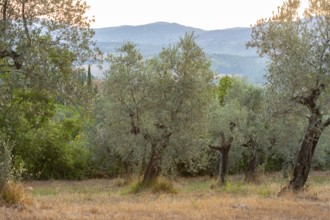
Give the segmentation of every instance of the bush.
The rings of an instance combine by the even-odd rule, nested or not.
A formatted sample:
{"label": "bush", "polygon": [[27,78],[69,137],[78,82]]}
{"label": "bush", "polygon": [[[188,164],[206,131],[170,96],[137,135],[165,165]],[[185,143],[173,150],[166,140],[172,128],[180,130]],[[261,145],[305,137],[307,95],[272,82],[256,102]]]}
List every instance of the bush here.
{"label": "bush", "polygon": [[139,193],[143,191],[148,191],[149,189],[152,193],[161,194],[159,193],[173,194],[177,194],[177,191],[171,181],[163,177],[160,177],[153,181],[148,185],[144,185],[140,182],[136,182],[130,185],[127,191],[125,191],[125,195],[126,193],[130,193],[134,194]]}
{"label": "bush", "polygon": [[41,125],[37,127],[27,129],[26,127],[17,133],[21,134],[14,138],[15,140],[15,147],[13,152],[14,170],[25,171],[21,174],[23,178],[43,179],[81,179],[85,178],[89,175],[91,163],[91,153],[89,148],[87,148],[82,122],[79,113],[69,107],[59,107],[58,111],[52,119],[45,122]]}
{"label": "bush", "polygon": [[32,204],[32,200],[25,191],[24,187],[20,184],[15,182],[11,182],[11,181],[4,186],[2,191],[0,195],[1,200],[7,204],[11,205],[18,204],[28,204],[28,205]]}
{"label": "bush", "polygon": [[164,178],[158,178],[155,182],[151,187],[153,193],[162,193],[173,194],[177,194],[177,191],[174,186],[172,182]]}

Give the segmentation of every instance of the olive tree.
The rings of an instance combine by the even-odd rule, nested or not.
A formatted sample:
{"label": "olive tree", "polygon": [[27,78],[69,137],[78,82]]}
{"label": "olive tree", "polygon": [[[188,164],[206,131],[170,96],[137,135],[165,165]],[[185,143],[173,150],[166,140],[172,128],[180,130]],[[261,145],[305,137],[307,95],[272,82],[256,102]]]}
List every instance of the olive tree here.
{"label": "olive tree", "polygon": [[215,100],[210,109],[209,116],[209,126],[208,126],[210,138],[210,143],[208,146],[212,149],[219,151],[221,156],[220,161],[220,165],[219,180],[223,185],[226,181],[226,175],[228,170],[229,156],[230,149],[232,149],[233,141],[238,139],[234,136],[238,135],[235,131],[237,130],[236,125],[240,122],[244,121],[245,115],[245,109],[241,109],[238,102],[231,103],[224,106],[219,106],[218,100]]}
{"label": "olive tree", "polygon": [[220,180],[223,184],[225,181],[225,177],[228,167],[229,153],[232,146],[241,147],[247,147],[251,152],[251,158],[248,165],[246,173],[246,180],[254,180],[256,167],[258,160],[257,156],[264,146],[267,138],[265,130],[265,113],[264,115],[265,105],[264,90],[258,86],[250,84],[238,78],[231,78],[225,77],[220,80],[219,85],[216,89],[216,97],[209,113],[209,122],[208,126],[210,138],[211,138],[209,146],[211,148],[219,151],[221,155],[220,166]]}
{"label": "olive tree", "polygon": [[320,138],[324,131],[330,124],[329,109],[330,75],[330,10],[329,12],[330,2],[326,0],[309,0],[309,5],[305,10],[302,18],[299,13],[301,0],[290,0],[284,2],[282,6],[275,12],[271,18],[259,20],[256,25],[252,27],[252,39],[247,45],[257,48],[260,55],[265,55],[270,58],[270,63],[268,67],[268,88],[274,94],[274,98],[273,102],[277,102],[280,109],[284,112],[299,115],[307,120],[307,124],[302,139],[301,137],[300,148],[294,168],[292,179],[288,185],[287,189],[295,191],[302,189],[306,182],[311,168],[312,158]]}
{"label": "olive tree", "polygon": [[107,138],[108,153],[114,150],[124,158],[133,158],[133,166],[140,165],[143,170],[142,186],[146,186],[160,175],[163,167],[173,167],[178,159],[186,155],[193,154],[195,147],[199,147],[199,139],[204,135],[204,120],[209,100],[212,75],[210,64],[201,48],[196,44],[194,34],[188,34],[176,44],[165,49],[155,58],[146,61],[131,42],[126,43],[118,50],[118,54],[109,57],[110,68],[106,73],[106,79],[104,83],[103,99],[107,102],[101,110],[107,114],[99,128],[102,134]]}
{"label": "olive tree", "polygon": [[260,162],[260,157],[265,151],[266,146],[269,144],[268,139],[267,127],[268,117],[266,113],[266,108],[265,89],[260,86],[247,83],[241,83],[237,88],[233,88],[231,92],[228,95],[227,99],[230,100],[236,99],[246,110],[246,114],[245,123],[241,123],[239,131],[242,138],[240,146],[245,147],[249,153],[249,158],[247,166],[245,170],[245,182],[253,182],[258,181],[257,174],[257,166]]}

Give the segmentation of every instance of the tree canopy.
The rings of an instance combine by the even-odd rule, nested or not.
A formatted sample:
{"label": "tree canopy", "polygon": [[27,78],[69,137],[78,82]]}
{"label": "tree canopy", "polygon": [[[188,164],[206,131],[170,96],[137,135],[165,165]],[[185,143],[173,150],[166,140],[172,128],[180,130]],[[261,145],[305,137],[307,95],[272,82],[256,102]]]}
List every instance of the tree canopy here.
{"label": "tree canopy", "polygon": [[325,0],[309,0],[309,7],[304,10],[303,17],[301,17],[300,12],[301,1],[297,0],[290,0],[285,2],[271,18],[259,20],[252,30],[252,39],[247,46],[256,47],[260,55],[265,55],[269,57],[271,62],[268,67],[268,87],[274,96],[274,102],[278,103],[277,111],[284,112],[289,112],[306,117],[308,121],[298,157],[295,167],[293,179],[290,182],[288,189],[298,190],[303,187],[307,179],[311,165],[312,157],[320,137],[326,127],[330,125],[329,109],[330,75],[329,63],[330,55],[330,20],[329,1]]}
{"label": "tree canopy", "polygon": [[[77,93],[78,87],[78,75],[85,71],[82,65],[87,61],[94,60],[99,54],[94,42],[91,40],[94,33],[90,28],[91,21],[85,14],[89,7],[85,1],[77,0],[2,0],[0,4],[0,113],[0,124],[1,142],[5,141],[6,145],[10,145],[11,151],[14,155],[14,159],[30,161],[39,159],[34,158],[28,153],[35,152],[42,153],[48,146],[54,151],[63,149],[66,144],[58,142],[70,140],[61,137],[64,133],[59,124],[54,125],[55,121],[50,122],[57,113],[58,106],[72,103]],[[42,158],[50,159],[50,154],[42,154]],[[38,157],[38,153],[32,156]],[[43,142],[41,136],[45,137]]]}
{"label": "tree canopy", "polygon": [[104,100],[108,103],[104,105],[104,111],[108,113],[102,120],[101,124],[105,126],[100,132],[108,137],[110,142],[108,144],[110,152],[114,150],[121,154],[124,160],[130,161],[134,154],[136,162],[145,164],[143,185],[147,184],[161,173],[162,167],[170,167],[178,160],[177,155],[185,156],[181,152],[193,151],[193,147],[198,144],[198,137],[203,136],[203,120],[210,95],[212,74],[210,70],[210,64],[202,50],[195,43],[193,35],[188,34],[175,45],[164,49],[159,56],[150,60],[144,60],[138,51],[132,43],[126,43],[118,50],[119,56],[109,56],[110,65],[104,85]]}

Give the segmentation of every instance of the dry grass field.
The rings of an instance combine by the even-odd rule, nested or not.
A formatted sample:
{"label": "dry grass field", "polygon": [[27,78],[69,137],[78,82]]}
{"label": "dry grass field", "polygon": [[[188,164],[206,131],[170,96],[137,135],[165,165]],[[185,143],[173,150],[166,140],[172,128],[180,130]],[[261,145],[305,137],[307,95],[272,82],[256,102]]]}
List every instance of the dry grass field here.
{"label": "dry grass field", "polygon": [[139,219],[258,219],[330,219],[330,172],[312,173],[306,190],[296,195],[290,194],[278,197],[277,193],[285,184],[287,180],[281,179],[280,175],[273,175],[262,177],[262,181],[259,185],[247,184],[242,183],[242,176],[229,176],[229,182],[226,186],[218,187],[215,181],[209,178],[201,178],[179,179],[174,181],[174,185],[177,190],[177,194],[163,194],[150,191],[134,194],[128,193],[132,187],[123,185],[123,181],[118,179],[110,180],[60,181],[41,181],[23,182],[24,187],[29,191],[30,202],[11,206],[0,205],[0,219],[12,220],[21,219],[28,220],[43,219]]}

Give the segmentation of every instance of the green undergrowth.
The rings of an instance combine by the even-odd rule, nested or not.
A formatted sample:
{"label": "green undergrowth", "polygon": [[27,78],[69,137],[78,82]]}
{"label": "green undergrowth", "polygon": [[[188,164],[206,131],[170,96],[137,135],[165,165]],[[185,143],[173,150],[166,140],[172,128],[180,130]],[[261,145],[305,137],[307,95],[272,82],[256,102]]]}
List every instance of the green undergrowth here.
{"label": "green undergrowth", "polygon": [[[79,181],[34,181],[22,183],[26,188],[30,187],[34,189],[29,192],[32,196],[59,196],[71,194],[78,194],[84,196],[96,195],[109,196],[141,195],[150,194],[166,194],[183,196],[184,195],[195,194],[216,195],[220,196],[224,195],[243,196],[259,196],[268,198],[276,197],[282,188],[287,184],[288,180],[281,178],[280,174],[265,175],[257,184],[244,182],[244,176],[228,176],[226,184],[219,184],[218,180],[213,178],[205,177],[179,178],[172,180],[162,177],[152,182],[147,186],[141,185],[141,179],[134,177],[130,179],[123,179],[119,178],[113,179],[98,179]],[[326,173],[317,174],[313,173],[306,184],[307,192],[319,191],[320,187],[325,188],[329,188],[330,178]],[[15,189],[11,189],[12,194],[5,195],[6,200],[11,201],[18,201],[15,196],[14,192],[19,191],[19,186]]]}
{"label": "green undergrowth", "polygon": [[232,182],[228,181],[224,184],[221,184],[216,181],[213,181],[210,185],[210,189],[214,191],[215,192],[223,194],[224,193],[236,195],[241,195],[248,196],[253,194],[265,197],[276,195],[276,193],[279,189],[277,183],[276,185],[268,183],[255,184],[253,183],[244,183],[243,181],[239,182]]}
{"label": "green undergrowth", "polygon": [[158,178],[147,185],[142,184],[140,181],[134,182],[128,186],[123,188],[121,192],[122,195],[131,194],[136,194],[142,192],[151,192],[157,194],[177,194],[178,192],[173,183],[173,182],[163,177]]}

